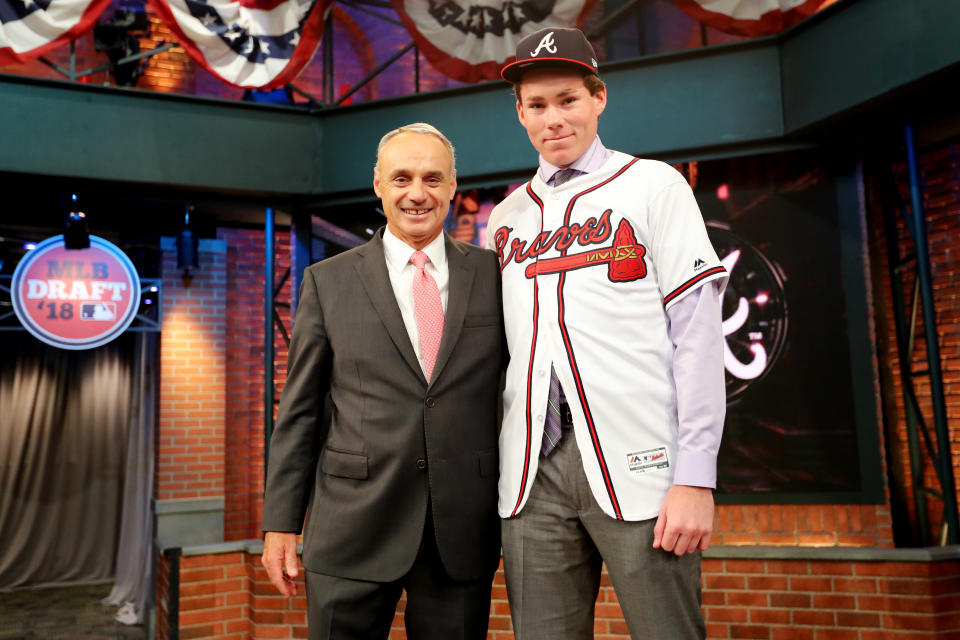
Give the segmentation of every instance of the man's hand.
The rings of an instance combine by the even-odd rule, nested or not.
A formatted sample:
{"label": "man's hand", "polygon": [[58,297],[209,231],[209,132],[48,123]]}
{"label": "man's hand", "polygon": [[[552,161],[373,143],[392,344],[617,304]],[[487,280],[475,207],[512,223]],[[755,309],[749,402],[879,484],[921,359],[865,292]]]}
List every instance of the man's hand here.
{"label": "man's hand", "polygon": [[267,532],[264,539],[264,548],[261,561],[272,583],[283,596],[295,596],[297,592],[296,584],[294,580],[298,575],[297,537],[296,533],[280,532]]}
{"label": "man's hand", "polygon": [[693,552],[697,549],[704,550],[708,548],[712,532],[714,512],[714,504],[712,490],[708,488],[682,485],[675,485],[669,490],[660,510],[654,530],[653,548],[661,548],[678,556]]}

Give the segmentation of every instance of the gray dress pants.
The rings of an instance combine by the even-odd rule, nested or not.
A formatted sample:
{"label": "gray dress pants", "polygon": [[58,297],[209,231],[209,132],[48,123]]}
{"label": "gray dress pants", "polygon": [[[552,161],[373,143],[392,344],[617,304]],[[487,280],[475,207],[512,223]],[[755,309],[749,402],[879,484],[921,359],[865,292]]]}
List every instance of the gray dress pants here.
{"label": "gray dress pants", "polygon": [[565,431],[557,448],[549,456],[540,458],[539,468],[528,501],[518,516],[501,520],[506,584],[516,640],[577,640],[594,638],[594,607],[600,583],[601,564],[605,562],[633,640],[696,640],[706,637],[701,611],[700,568],[701,552],[679,556],[651,547],[656,519],[636,522],[619,521],[603,513],[593,496],[582,467],[581,456],[572,431]]}

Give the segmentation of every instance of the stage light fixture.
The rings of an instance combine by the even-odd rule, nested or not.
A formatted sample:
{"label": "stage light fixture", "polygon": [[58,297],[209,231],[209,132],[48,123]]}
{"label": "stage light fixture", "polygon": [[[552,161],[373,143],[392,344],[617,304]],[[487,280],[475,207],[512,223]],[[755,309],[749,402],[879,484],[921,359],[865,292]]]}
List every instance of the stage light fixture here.
{"label": "stage light fixture", "polygon": [[88,249],[90,245],[89,232],[87,218],[85,213],[78,211],[72,211],[67,214],[65,222],[64,235],[64,244],[66,249],[71,250]]}
{"label": "stage light fixture", "polygon": [[185,214],[185,219],[184,226],[180,232],[177,239],[177,268],[183,270],[185,276],[190,276],[192,270],[198,268],[198,238],[190,227],[190,215],[188,210]]}
{"label": "stage light fixture", "polygon": [[141,298],[141,305],[152,306],[159,303],[159,287],[153,285],[142,289]]}
{"label": "stage light fixture", "polygon": [[93,30],[95,50],[106,53],[112,63],[111,72],[118,86],[135,86],[149,63],[143,59],[118,64],[118,62],[140,52],[140,37],[149,35],[150,29],[149,20],[144,10],[115,10],[113,19],[96,24]]}

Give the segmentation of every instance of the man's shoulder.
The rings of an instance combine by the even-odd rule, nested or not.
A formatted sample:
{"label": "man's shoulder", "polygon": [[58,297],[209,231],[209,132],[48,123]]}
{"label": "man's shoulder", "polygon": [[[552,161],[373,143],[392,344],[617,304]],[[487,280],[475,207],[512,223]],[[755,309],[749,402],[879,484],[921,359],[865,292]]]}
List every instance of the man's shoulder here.
{"label": "man's shoulder", "polygon": [[495,221],[499,221],[513,213],[522,211],[531,206],[535,206],[535,201],[531,195],[527,192],[527,188],[530,184],[529,180],[515,189],[493,208],[489,219],[488,226],[491,226]]}
{"label": "man's shoulder", "polygon": [[352,268],[370,249],[368,242],[333,256],[326,258],[314,263],[307,267],[306,272],[314,275],[339,271]]}
{"label": "man's shoulder", "polygon": [[467,260],[476,262],[482,265],[488,263],[497,264],[496,253],[488,249],[469,243],[457,240],[447,235],[453,249],[460,252]]}
{"label": "man's shoulder", "polygon": [[612,169],[616,171],[629,165],[629,171],[643,174],[643,178],[652,183],[661,183],[665,185],[679,181],[686,182],[684,176],[672,165],[659,160],[636,157],[619,151],[614,151],[611,159]]}

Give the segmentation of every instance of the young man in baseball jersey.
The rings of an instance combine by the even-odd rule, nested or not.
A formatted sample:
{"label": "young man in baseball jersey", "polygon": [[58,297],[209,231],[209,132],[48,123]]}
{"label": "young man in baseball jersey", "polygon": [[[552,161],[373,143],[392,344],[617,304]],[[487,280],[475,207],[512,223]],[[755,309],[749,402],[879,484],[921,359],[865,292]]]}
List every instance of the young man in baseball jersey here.
{"label": "young man in baseball jersey", "polygon": [[725,410],[720,296],[727,276],[710,243],[700,213],[686,180],[669,165],[606,149],[597,136],[598,120],[608,101],[593,49],[579,29],[541,29],[518,43],[516,59],[501,72],[515,87],[518,116],[540,158],[537,174],[494,209],[487,228],[487,245],[498,252],[501,265],[505,322],[510,355],[504,399],[499,506],[508,594],[517,640],[591,638],[601,563],[605,562],[633,638],[689,639],[706,635],[700,609],[700,551],[708,547],[713,523],[716,462]]}

